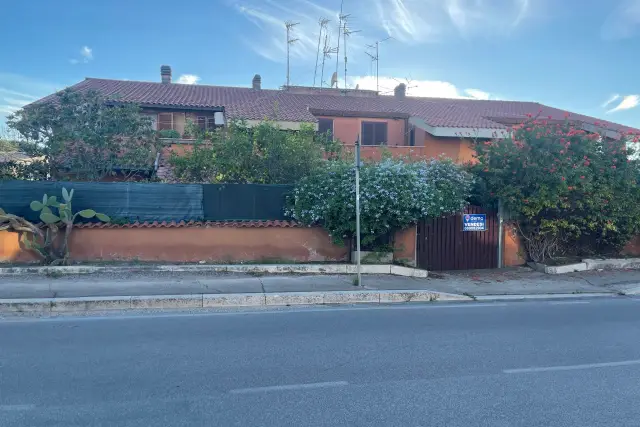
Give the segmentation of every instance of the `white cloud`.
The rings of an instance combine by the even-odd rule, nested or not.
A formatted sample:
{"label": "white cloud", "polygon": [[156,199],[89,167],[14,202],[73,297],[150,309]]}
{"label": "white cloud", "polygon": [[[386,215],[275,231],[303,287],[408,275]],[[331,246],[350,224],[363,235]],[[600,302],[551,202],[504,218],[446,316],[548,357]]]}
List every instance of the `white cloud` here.
{"label": "white cloud", "polygon": [[81,63],[87,63],[93,60],[93,49],[85,45],[79,51],[80,58],[73,58],[69,59],[69,63],[73,65],[75,65]]}
{"label": "white cloud", "polygon": [[475,89],[465,89],[465,94],[466,94],[472,98],[482,100],[488,100],[492,98],[490,93],[481,90]]}
{"label": "white cloud", "polygon": [[614,94],[602,104],[602,108],[605,108],[620,98],[620,95],[618,94]]}
{"label": "white cloud", "polygon": [[57,87],[52,84],[21,75],[9,73],[0,73],[0,123],[4,122],[5,116],[13,113],[21,108],[25,105],[56,91]]}
{"label": "white cloud", "polygon": [[[471,89],[459,90],[454,84],[445,81],[423,80],[411,80],[407,82],[405,79],[398,79],[391,77],[381,77],[379,79],[379,86],[381,94],[392,94],[394,88],[399,84],[404,82],[407,86],[407,95],[419,97],[452,98],[483,99],[496,99],[490,93],[476,89]],[[372,90],[376,90],[376,78],[372,76],[360,76],[349,79],[350,87],[354,87],[358,85],[360,89]]]}
{"label": "white cloud", "polygon": [[177,82],[178,83],[183,84],[187,84],[191,85],[196,84],[202,79],[199,76],[191,74],[182,74],[179,78]]}
{"label": "white cloud", "polygon": [[371,24],[380,26],[391,36],[405,43],[420,43],[436,41],[441,39],[455,30],[464,36],[475,34],[507,34],[521,23],[530,13],[532,0],[494,0],[490,1],[476,0],[375,0],[377,14]]}
{"label": "white cloud", "polygon": [[631,109],[637,107],[640,103],[640,95],[627,95],[622,97],[622,101],[614,108],[608,111],[607,113],[611,113],[619,111]]}
{"label": "white cloud", "polygon": [[80,55],[85,59],[85,62],[87,62],[93,59],[93,56],[92,49],[87,46],[83,46],[80,51]]}
{"label": "white cloud", "polygon": [[634,0],[622,0],[619,4],[610,14],[606,19],[601,28],[601,37],[605,40],[616,40],[630,38],[640,33],[640,1]]}

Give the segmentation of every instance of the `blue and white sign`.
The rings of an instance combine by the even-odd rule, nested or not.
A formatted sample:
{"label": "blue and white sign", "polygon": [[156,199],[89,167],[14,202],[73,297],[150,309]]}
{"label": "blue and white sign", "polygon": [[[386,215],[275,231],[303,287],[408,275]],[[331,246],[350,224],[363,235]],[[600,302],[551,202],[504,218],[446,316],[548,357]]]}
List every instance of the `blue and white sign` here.
{"label": "blue and white sign", "polygon": [[486,214],[463,214],[463,231],[486,231]]}

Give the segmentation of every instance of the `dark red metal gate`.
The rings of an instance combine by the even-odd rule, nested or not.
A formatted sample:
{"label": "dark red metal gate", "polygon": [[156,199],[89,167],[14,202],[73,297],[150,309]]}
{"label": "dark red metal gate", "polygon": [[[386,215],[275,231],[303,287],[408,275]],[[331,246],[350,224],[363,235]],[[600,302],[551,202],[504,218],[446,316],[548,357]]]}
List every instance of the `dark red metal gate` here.
{"label": "dark red metal gate", "polygon": [[[497,255],[499,230],[497,212],[470,205],[463,213],[447,217],[424,219],[418,223],[417,234],[417,250],[418,266],[425,269],[435,271],[498,268],[498,259]],[[486,214],[486,231],[463,231],[462,218],[463,214]]]}

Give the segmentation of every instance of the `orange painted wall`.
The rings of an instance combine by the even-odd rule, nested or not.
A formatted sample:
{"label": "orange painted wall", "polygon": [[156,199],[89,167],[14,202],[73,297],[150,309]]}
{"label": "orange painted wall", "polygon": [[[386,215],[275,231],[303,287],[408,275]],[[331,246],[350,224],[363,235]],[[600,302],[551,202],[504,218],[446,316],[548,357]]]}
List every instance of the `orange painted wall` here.
{"label": "orange painted wall", "polygon": [[364,118],[356,117],[322,117],[324,118],[333,119],[333,134],[335,138],[339,139],[346,144],[354,144],[361,132],[362,121],[379,122],[387,122],[388,140],[387,145],[392,146],[405,145],[405,119],[399,119]]}
{"label": "orange painted wall", "polygon": [[471,142],[462,138],[452,137],[437,137],[425,132],[424,131],[425,139],[424,137],[425,156],[429,158],[436,158],[440,156],[443,156],[451,159],[458,163],[462,163],[474,160],[475,150]]}
{"label": "orange painted wall", "polygon": [[405,263],[411,266],[416,266],[416,261],[417,227],[416,225],[396,233],[394,237],[394,261]]}
{"label": "orange painted wall", "polygon": [[[213,262],[261,261],[277,260],[295,262],[342,261],[348,260],[348,248],[333,244],[329,235],[323,229],[302,227],[298,228],[272,227],[253,228],[196,226],[179,228],[80,228],[73,231],[69,244],[71,261],[80,261],[134,260],[143,261],[188,262],[208,261]],[[38,259],[31,253],[20,247],[18,233],[3,231],[0,235],[0,262],[34,262]],[[411,230],[399,233],[397,240],[402,246],[399,252],[403,259],[410,259],[416,251],[411,249]]]}
{"label": "orange painted wall", "polygon": [[503,263],[504,267],[518,266],[526,263],[525,254],[526,253],[520,237],[519,237],[511,224],[505,223],[504,226],[503,257]]}

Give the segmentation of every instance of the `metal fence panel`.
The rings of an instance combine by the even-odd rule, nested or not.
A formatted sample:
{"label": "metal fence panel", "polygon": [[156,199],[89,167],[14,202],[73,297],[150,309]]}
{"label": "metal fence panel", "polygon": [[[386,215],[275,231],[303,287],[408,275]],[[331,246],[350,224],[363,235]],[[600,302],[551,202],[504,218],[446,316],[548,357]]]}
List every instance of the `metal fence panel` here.
{"label": "metal fence panel", "polygon": [[292,185],[235,184],[204,184],[203,189],[203,206],[205,219],[211,221],[234,220],[285,220],[284,210],[286,201],[286,195],[294,190]]}
{"label": "metal fence panel", "polygon": [[74,211],[90,208],[110,216],[113,220],[140,221],[162,221],[203,220],[202,185],[122,183],[56,182],[14,181],[0,181],[0,207],[6,211],[23,217],[31,221],[38,221],[38,213],[31,210],[29,204],[34,200],[41,200],[44,194],[55,195],[62,201],[61,191],[64,186],[68,190],[74,189],[73,205]]}

